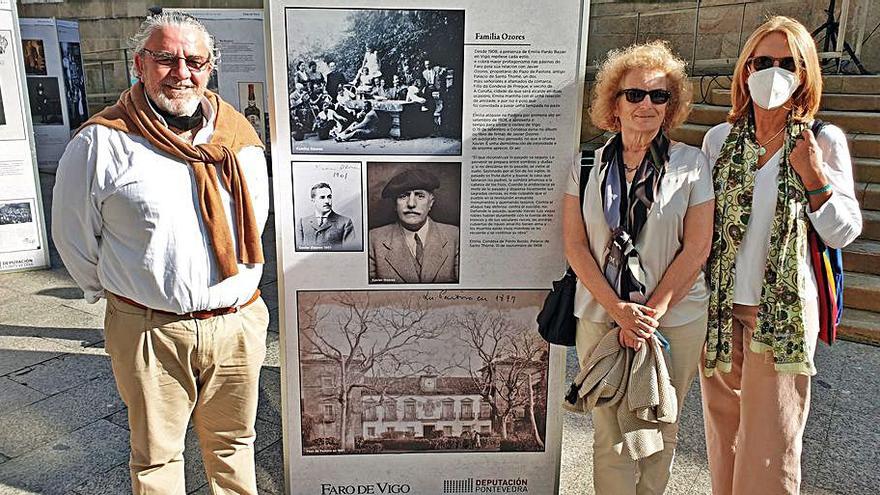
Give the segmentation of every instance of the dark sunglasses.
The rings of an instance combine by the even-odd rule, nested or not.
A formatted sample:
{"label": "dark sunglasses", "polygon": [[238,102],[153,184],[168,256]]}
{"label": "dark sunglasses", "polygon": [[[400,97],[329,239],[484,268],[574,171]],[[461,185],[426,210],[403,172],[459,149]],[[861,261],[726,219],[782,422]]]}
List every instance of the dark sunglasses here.
{"label": "dark sunglasses", "polygon": [[210,60],[202,57],[179,57],[166,52],[160,52],[154,51],[144,48],[143,51],[149,54],[157,64],[166,67],[173,67],[177,65],[179,60],[183,60],[186,66],[190,71],[199,72],[203,70],[210,62]]}
{"label": "dark sunglasses", "polygon": [[626,99],[629,103],[639,103],[644,100],[645,96],[649,96],[651,103],[658,105],[664,104],[668,102],[672,95],[671,91],[660,89],[651,90],[649,91],[636,88],[622,89],[618,92],[618,96],[625,95]]}
{"label": "dark sunglasses", "polygon": [[750,58],[746,61],[754,71],[761,71],[773,67],[776,63],[781,68],[791,72],[795,72],[797,68],[797,63],[793,57],[776,58],[768,56],[759,56]]}

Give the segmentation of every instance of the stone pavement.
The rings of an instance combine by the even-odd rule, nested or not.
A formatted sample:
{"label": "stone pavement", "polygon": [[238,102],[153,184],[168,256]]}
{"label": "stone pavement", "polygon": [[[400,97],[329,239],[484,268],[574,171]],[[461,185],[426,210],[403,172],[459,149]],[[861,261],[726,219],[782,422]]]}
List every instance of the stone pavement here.
{"label": "stone pavement", "polygon": [[[0,275],[0,424],[0,494],[55,494],[88,495],[129,493],[128,468],[128,433],[125,407],[117,395],[101,333],[103,304],[86,305],[52,247],[52,270]],[[875,467],[880,428],[880,355],[874,347],[841,341],[832,348],[820,344],[816,363],[821,373],[814,378],[812,409],[805,438],[804,495],[844,494],[848,495],[875,494],[880,488],[880,472]],[[256,449],[258,484],[261,494],[283,494],[283,471],[277,309],[277,286],[272,217],[264,239],[268,261],[261,286],[273,316],[268,339],[269,352],[262,371]],[[683,412],[678,453],[667,493],[678,495],[710,494],[698,386],[692,387]],[[591,494],[591,425],[587,416],[565,413],[560,493],[568,495]],[[190,433],[186,440],[187,492],[199,494],[210,494],[203,475],[196,437]],[[53,175],[41,174],[45,210],[50,212]],[[578,364],[570,352],[567,372],[572,376]]]}

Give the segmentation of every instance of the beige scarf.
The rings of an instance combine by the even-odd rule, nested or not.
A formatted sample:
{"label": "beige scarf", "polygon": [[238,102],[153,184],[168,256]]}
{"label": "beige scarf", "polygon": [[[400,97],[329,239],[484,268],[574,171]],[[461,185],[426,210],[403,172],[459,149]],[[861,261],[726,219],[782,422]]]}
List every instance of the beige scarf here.
{"label": "beige scarf", "polygon": [[[210,143],[193,145],[181,139],[159,120],[147,101],[142,83],[138,82],[120,95],[119,101],[90,118],[80,129],[95,124],[146,138],[158,150],[188,163],[193,169],[202,218],[207,228],[223,280],[238,273],[237,263],[252,264],[264,262],[260,236],[245,178],[238,163],[237,154],[244,147],[253,146],[264,147],[250,123],[231,106],[214,93],[206,91],[205,96],[215,110],[215,124]],[[227,223],[219,189],[220,179],[225,188],[231,195],[235,205],[234,222],[238,235],[238,259],[236,259],[233,238]]]}

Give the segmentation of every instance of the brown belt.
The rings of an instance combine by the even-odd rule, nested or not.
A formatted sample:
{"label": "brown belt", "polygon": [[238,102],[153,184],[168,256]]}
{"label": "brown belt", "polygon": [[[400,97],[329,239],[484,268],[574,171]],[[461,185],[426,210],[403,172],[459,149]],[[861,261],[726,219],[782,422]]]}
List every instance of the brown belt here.
{"label": "brown belt", "polygon": [[237,312],[242,308],[247,307],[258,299],[261,293],[258,288],[249,300],[240,306],[227,307],[208,310],[199,310],[181,314],[149,308],[137,302],[123,296],[113,293],[112,295],[118,299],[132,306],[145,310],[149,310],[158,314],[173,316],[184,318],[204,320],[218,316],[232,314]]}

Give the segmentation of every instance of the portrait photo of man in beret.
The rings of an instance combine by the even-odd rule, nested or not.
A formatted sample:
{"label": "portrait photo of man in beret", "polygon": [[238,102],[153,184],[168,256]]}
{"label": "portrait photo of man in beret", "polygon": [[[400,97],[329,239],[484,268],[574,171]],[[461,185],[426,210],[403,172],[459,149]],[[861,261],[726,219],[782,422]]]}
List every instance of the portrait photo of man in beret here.
{"label": "portrait photo of man in beret", "polygon": [[[383,164],[384,168],[369,181],[375,187],[371,194],[371,228],[378,218],[394,218],[390,222],[370,229],[368,233],[369,241],[369,282],[376,284],[442,284],[459,282],[459,227],[450,222],[459,223],[460,164],[434,163],[411,164],[407,163]],[[376,175],[387,177],[383,183]],[[368,176],[372,170],[368,164]],[[378,210],[375,216],[372,209]]]}

